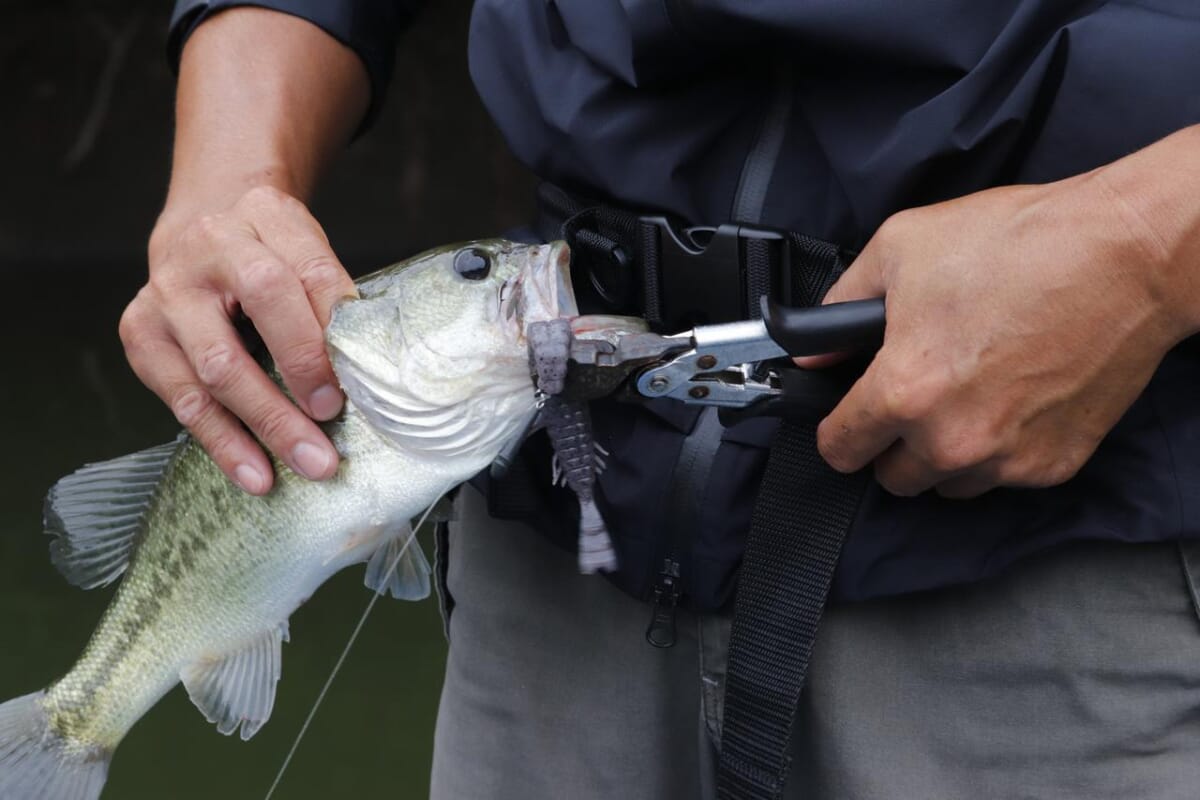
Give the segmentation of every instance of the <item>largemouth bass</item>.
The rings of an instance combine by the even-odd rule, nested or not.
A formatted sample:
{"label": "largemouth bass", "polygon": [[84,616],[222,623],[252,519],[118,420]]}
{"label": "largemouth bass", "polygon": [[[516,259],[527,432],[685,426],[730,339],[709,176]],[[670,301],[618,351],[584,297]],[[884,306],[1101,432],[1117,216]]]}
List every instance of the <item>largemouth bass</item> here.
{"label": "largemouth bass", "polygon": [[344,413],[323,428],[344,458],[336,475],[326,482],[308,482],[275,460],[276,486],[261,498],[233,487],[199,446],[186,435],[167,445],[86,467],[57,483],[47,499],[46,518],[54,563],[71,583],[87,588],[122,582],[81,657],[68,673],[43,691],[0,704],[0,800],[90,800],[100,796],[114,750],[133,725],[176,683],[182,682],[195,706],[223,733],[252,737],[271,716],[289,615],[327,579],[345,566],[367,562],[366,585],[399,598],[418,599],[430,593],[429,566],[409,523],[447,491],[485,468],[527,423],[536,406],[525,333],[530,323],[576,315],[565,244],[530,246],[495,240],[437,249],[360,280],[358,296],[337,304],[325,334],[333,367],[348,397]]}

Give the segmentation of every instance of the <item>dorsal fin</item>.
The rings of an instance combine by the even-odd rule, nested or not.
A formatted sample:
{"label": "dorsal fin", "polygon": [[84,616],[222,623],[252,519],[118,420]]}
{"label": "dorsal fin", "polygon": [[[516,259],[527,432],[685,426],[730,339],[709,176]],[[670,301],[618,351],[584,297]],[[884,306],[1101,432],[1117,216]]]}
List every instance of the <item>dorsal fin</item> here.
{"label": "dorsal fin", "polygon": [[50,545],[51,561],[69,582],[84,589],[107,585],[122,575],[128,563],[136,536],[143,528],[145,513],[155,494],[164,470],[187,435],[181,435],[176,441],[100,463],[90,464],[59,480],[48,493],[44,508],[44,530],[54,538]]}
{"label": "dorsal fin", "polygon": [[406,525],[398,535],[388,537],[376,550],[368,562],[364,582],[367,587],[380,594],[389,593],[396,599],[411,600],[421,600],[428,596],[431,590],[431,568],[411,528]]}
{"label": "dorsal fin", "polygon": [[273,630],[265,632],[241,649],[222,658],[204,660],[187,666],[181,671],[181,679],[192,701],[209,722],[215,723],[220,734],[231,735],[241,727],[241,738],[248,741],[268,720],[273,708],[277,681],[281,675],[282,643],[288,640],[288,626],[286,620]]}

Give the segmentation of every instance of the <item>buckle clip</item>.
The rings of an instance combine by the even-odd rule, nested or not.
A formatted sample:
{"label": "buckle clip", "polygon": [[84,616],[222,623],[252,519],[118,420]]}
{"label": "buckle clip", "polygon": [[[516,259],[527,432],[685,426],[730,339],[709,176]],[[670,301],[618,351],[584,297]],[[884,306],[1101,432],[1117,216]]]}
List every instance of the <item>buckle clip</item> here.
{"label": "buckle clip", "polygon": [[644,270],[644,314],[651,325],[671,332],[699,326],[760,317],[759,300],[764,294],[785,305],[790,305],[790,241],[787,233],[769,228],[729,223],[718,226],[678,227],[664,216],[644,216],[639,218],[641,260]]}

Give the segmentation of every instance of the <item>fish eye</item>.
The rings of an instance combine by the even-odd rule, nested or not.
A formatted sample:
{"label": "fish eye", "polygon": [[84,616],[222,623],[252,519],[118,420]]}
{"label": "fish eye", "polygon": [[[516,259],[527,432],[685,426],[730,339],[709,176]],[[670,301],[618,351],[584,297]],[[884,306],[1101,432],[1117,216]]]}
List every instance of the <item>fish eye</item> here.
{"label": "fish eye", "polygon": [[454,269],[458,275],[468,280],[479,281],[486,279],[490,273],[491,265],[491,260],[487,252],[478,248],[470,248],[459,251],[454,258]]}

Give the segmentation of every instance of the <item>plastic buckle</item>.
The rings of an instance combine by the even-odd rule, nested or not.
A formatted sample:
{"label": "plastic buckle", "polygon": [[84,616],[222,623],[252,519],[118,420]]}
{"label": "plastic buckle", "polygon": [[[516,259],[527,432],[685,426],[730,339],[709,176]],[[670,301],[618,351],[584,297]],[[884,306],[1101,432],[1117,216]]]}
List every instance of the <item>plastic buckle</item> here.
{"label": "plastic buckle", "polygon": [[[728,223],[718,226],[678,227],[662,216],[640,217],[643,268],[647,269],[646,317],[662,325],[665,330],[678,331],[700,325],[737,321],[758,316],[759,295],[766,293],[778,302],[789,305],[789,238],[784,232],[766,228]],[[761,275],[752,275],[746,250],[751,240],[766,246],[768,269]],[[648,258],[644,248],[657,247],[657,258]],[[657,275],[648,274],[656,263]],[[658,308],[652,308],[655,298]]]}

